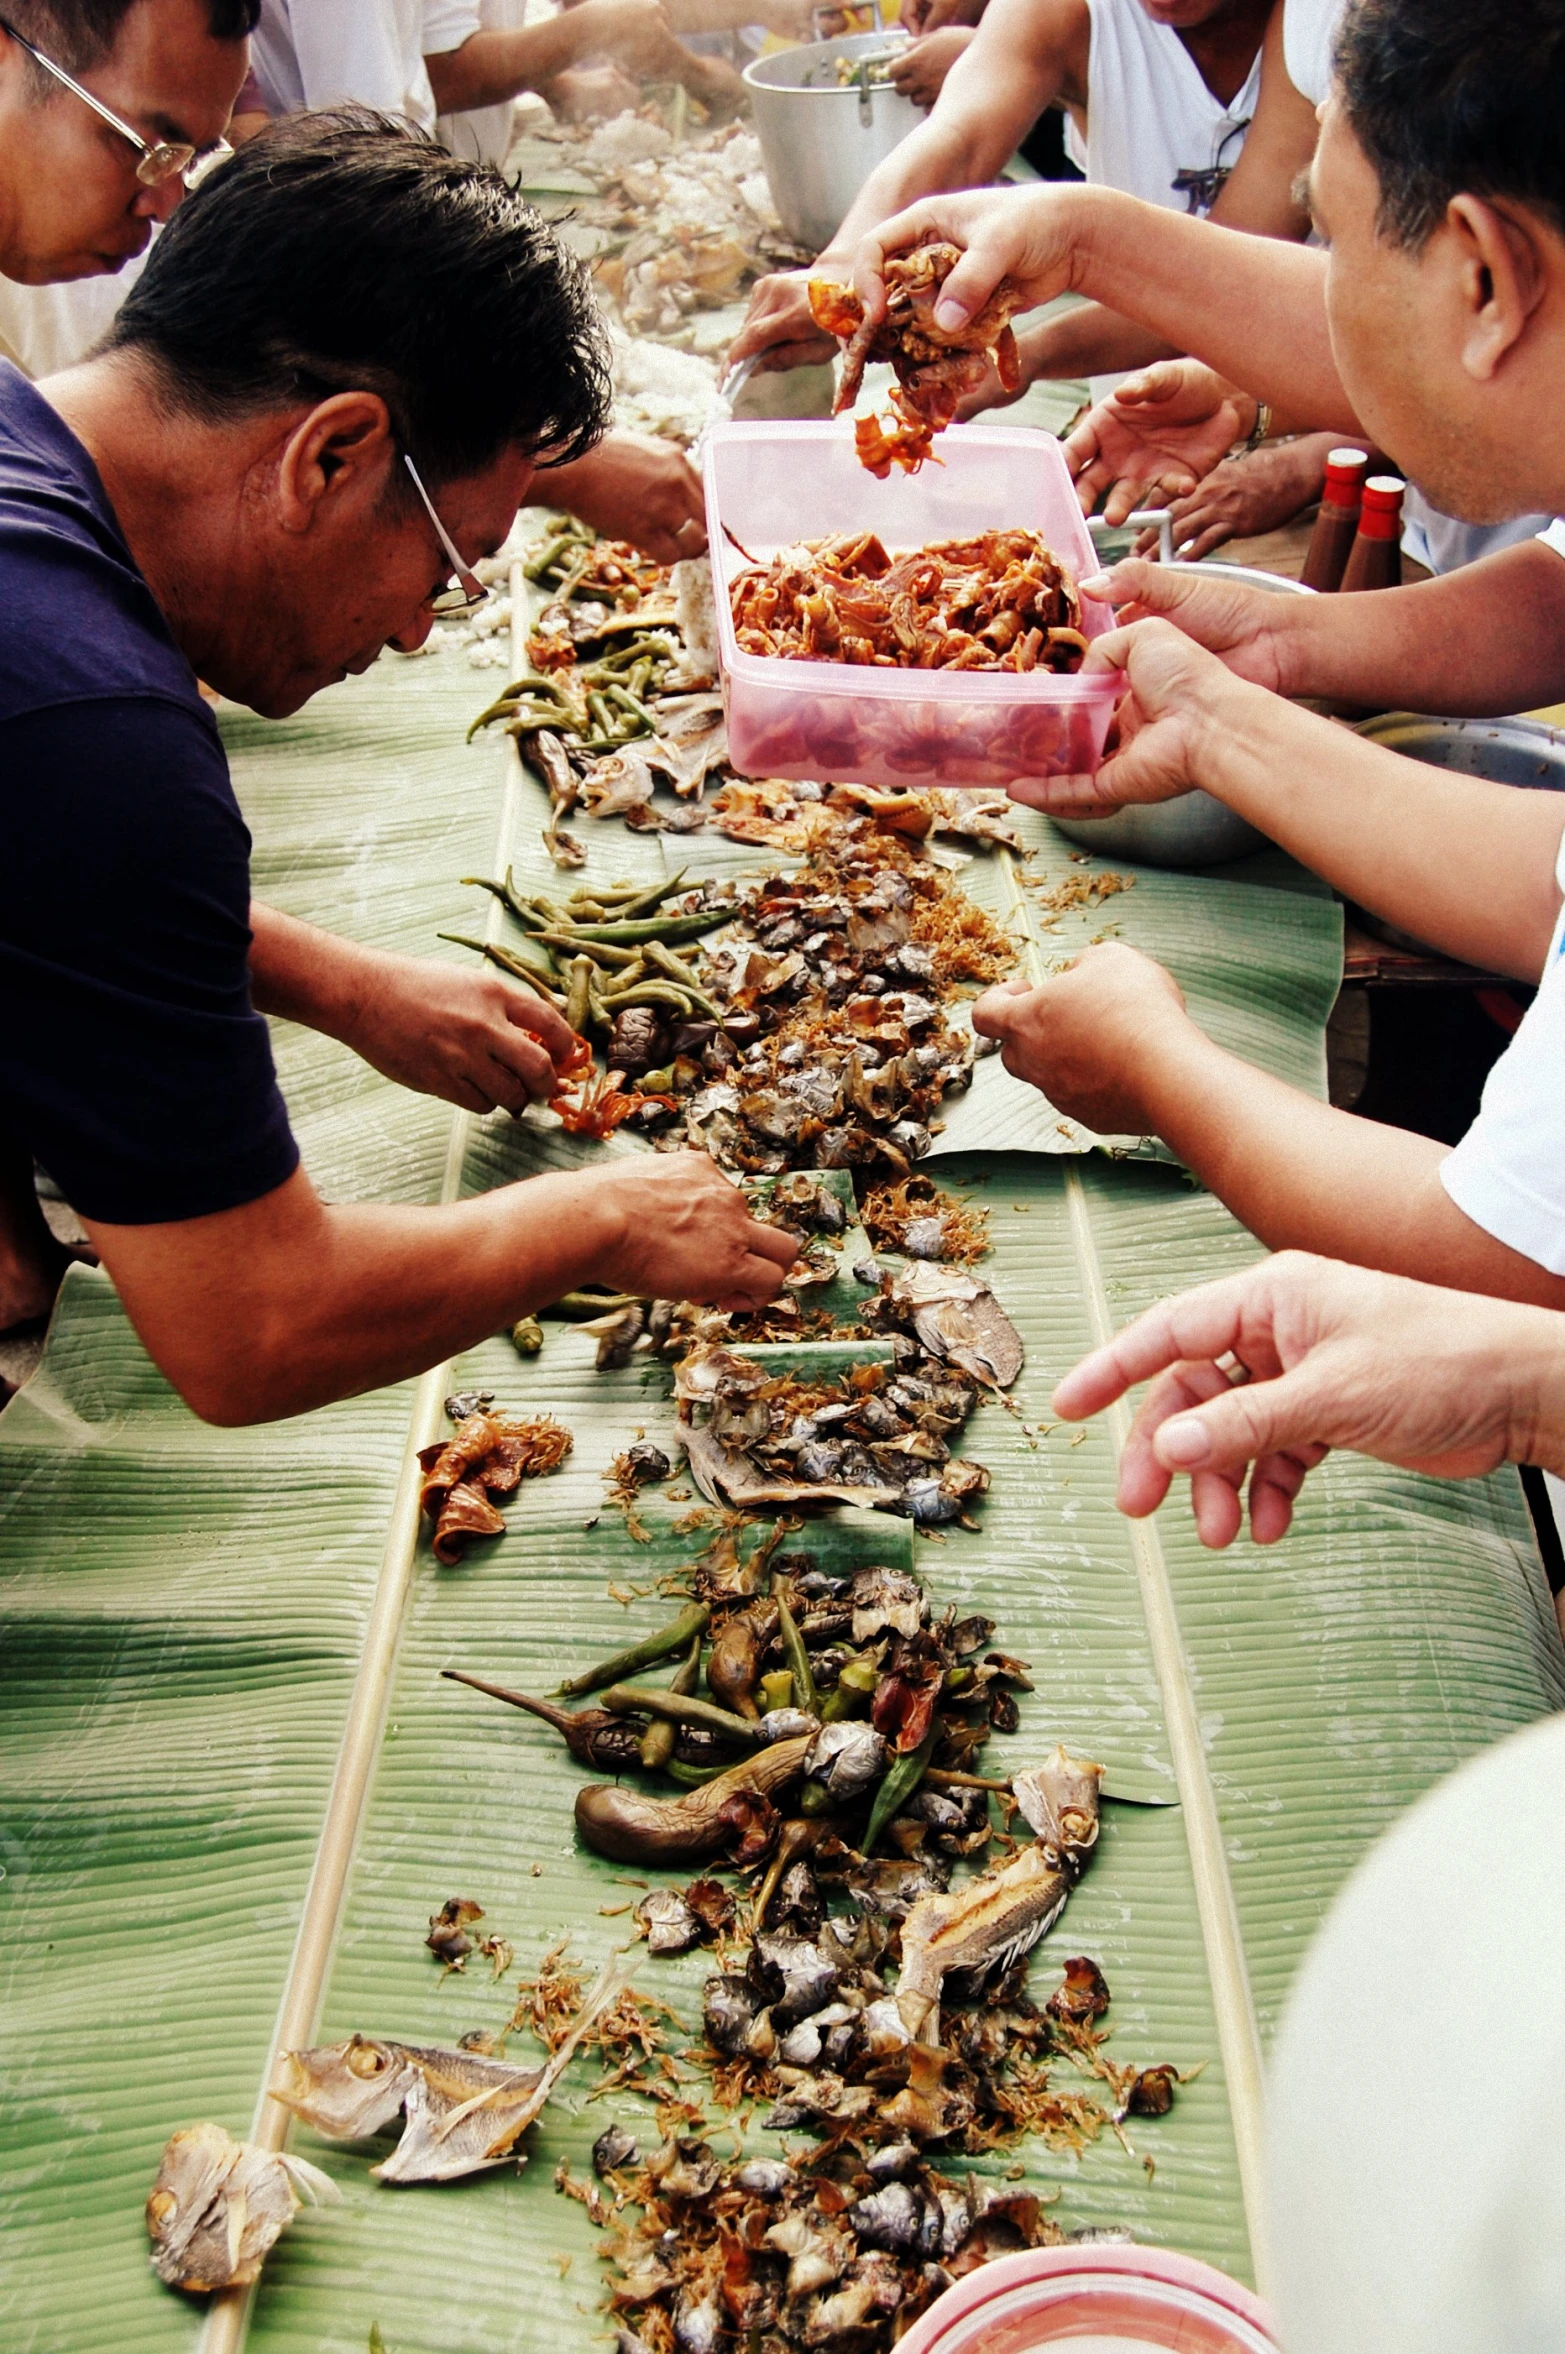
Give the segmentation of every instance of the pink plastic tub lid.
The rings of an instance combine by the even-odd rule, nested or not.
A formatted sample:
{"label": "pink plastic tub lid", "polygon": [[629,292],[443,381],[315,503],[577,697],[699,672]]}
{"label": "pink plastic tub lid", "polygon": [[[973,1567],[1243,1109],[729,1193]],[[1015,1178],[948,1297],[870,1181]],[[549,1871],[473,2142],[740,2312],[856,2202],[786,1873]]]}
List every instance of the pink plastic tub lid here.
{"label": "pink plastic tub lid", "polygon": [[898,2342],[898,2354],[1035,2354],[1035,2350],[1055,2346],[1061,2354],[1118,2354],[1119,2349],[1163,2348],[1169,2354],[1278,2354],[1267,2309],[1253,2293],[1216,2269],[1174,2252],[1142,2245],[1096,2244],[1028,2250],[983,2264],[944,2293]]}

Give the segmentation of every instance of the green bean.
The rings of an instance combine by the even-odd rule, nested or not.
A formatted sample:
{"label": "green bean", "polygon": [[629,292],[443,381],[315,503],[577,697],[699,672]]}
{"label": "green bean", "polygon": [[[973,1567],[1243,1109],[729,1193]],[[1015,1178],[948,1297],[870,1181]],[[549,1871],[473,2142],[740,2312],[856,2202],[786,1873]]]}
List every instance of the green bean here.
{"label": "green bean", "polygon": [[609,944],[584,940],[578,931],[562,926],[551,926],[540,931],[536,936],[552,949],[567,948],[589,953],[595,963],[616,968],[628,966],[637,961],[640,951],[632,948],[616,949]]}
{"label": "green bean", "polygon": [[523,577],[536,583],[574,548],[580,548],[584,539],[583,527],[573,519],[557,529],[523,564]]}
{"label": "green bean", "polygon": [[[562,1683],[558,1690],[562,1697],[574,1697],[611,1685],[686,1648],[693,1638],[705,1630],[710,1620],[710,1607],[703,1603],[690,1604],[660,1630]],[[601,1313],[616,1306],[630,1304],[629,1294],[592,1301],[592,1314]],[[555,1303],[556,1311],[564,1305],[564,1301]],[[583,1295],[566,1295],[567,1300]]]}
{"label": "green bean", "polygon": [[733,920],[735,909],[726,905],[684,915],[659,915],[643,919],[620,919],[599,925],[561,927],[566,944],[594,948],[602,946],[643,946],[653,939],[667,945],[699,937]]}
{"label": "green bean", "polygon": [[786,1598],[779,1585],[774,1584],[773,1595],[779,1613],[779,1629],[785,1657],[793,1678],[795,1704],[810,1715],[820,1716],[820,1702],[806,1648]]}
{"label": "green bean", "polygon": [[616,921],[631,920],[648,916],[678,891],[689,868],[681,868],[672,878],[644,889],[636,888],[619,909]]}
{"label": "green bean", "polygon": [[563,1001],[551,976],[542,972],[522,957],[497,945],[466,936],[441,933],[437,936],[442,940],[474,950],[516,979],[522,981],[548,1002],[558,1008]]}
{"label": "green bean", "polygon": [[[673,1756],[677,1728],[668,1718],[656,1718],[649,1726],[640,1741],[640,1758],[644,1769],[657,1770],[666,1767]],[[703,1636],[698,1632],[692,1642],[689,1653],[671,1678],[668,1690],[675,1695],[687,1696],[693,1693],[699,1680]]]}
{"label": "green bean", "polygon": [[648,943],[645,953],[648,961],[664,974],[666,978],[683,991],[706,1017],[721,1023],[723,1016],[722,1009],[697,986],[687,967],[658,941]]}
{"label": "green bean", "polygon": [[575,1321],[591,1320],[634,1304],[643,1304],[644,1295],[598,1293],[587,1291],[571,1291],[542,1308],[539,1313]]}
{"label": "green bean", "polygon": [[475,875],[459,878],[463,887],[479,887],[491,892],[524,928],[538,935],[541,931],[543,920],[536,910],[536,902],[516,890],[514,883],[514,870],[508,867],[504,882]]}
{"label": "green bean", "polygon": [[678,1014],[682,1021],[693,1019],[695,1009],[690,998],[668,982],[644,980],[609,996],[605,1002],[615,1014],[636,1006],[664,1007]]}
{"label": "green bean", "polygon": [[924,1740],[915,1751],[897,1756],[880,1781],[870,1815],[862,1851],[866,1856],[870,1854],[882,1830],[918,1788],[934,1753],[942,1728],[937,1716],[932,1721]]}
{"label": "green bean", "polygon": [[614,1714],[643,1714],[667,1719],[670,1723],[697,1726],[744,1746],[755,1747],[764,1737],[756,1724],[710,1702],[643,1685],[616,1683],[603,1690],[600,1704]]}
{"label": "green bean", "polygon": [[[656,733],[656,724],[653,715],[626,686],[611,681],[601,690],[604,700],[618,705],[640,722],[640,728],[631,732]],[[594,698],[589,694],[589,709]]]}
{"label": "green bean", "polygon": [[568,1026],[579,1035],[587,1018],[590,986],[593,967],[590,958],[578,955],[567,967],[568,988],[566,997],[565,1016]]}
{"label": "green bean", "polygon": [[682,1786],[692,1788],[697,1787],[713,1779],[718,1775],[729,1770],[728,1765],[699,1766],[673,1758],[664,1769],[670,1779]]}

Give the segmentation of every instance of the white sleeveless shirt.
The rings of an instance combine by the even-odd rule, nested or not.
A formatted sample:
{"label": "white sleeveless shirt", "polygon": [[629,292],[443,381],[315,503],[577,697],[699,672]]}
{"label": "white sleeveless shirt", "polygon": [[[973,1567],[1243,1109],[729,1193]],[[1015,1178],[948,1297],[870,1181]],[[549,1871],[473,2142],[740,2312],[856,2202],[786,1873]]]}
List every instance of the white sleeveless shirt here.
{"label": "white sleeveless shirt", "polygon": [[[1065,150],[1089,180],[1168,208],[1205,213],[1222,185],[1215,175],[1235,165],[1259,97],[1261,58],[1258,50],[1242,88],[1227,106],[1213,94],[1177,32],[1151,19],[1137,0],[1087,0],[1091,22],[1086,139],[1083,143],[1072,117],[1066,116]],[[1113,375],[1091,379],[1091,399],[1104,399],[1122,377]]]}

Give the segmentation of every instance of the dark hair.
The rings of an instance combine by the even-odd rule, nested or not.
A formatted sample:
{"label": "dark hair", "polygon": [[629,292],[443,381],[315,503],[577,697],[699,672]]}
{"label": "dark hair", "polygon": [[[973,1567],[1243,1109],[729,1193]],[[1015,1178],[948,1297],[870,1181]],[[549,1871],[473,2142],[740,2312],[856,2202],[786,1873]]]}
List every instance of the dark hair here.
{"label": "dark hair", "polygon": [[384,400],[397,436],[432,483],[482,471],[512,444],[558,463],[585,453],[606,429],[611,395],[607,340],[584,268],[496,168],[456,157],[409,125],[360,108],[284,117],[226,161],[175,211],[98,351],[144,355],[169,408],[215,421],[316,401],[350,388],[375,392]]}
{"label": "dark hair", "polygon": [[[123,23],[138,0],[12,0],[2,11],[21,32],[60,65],[78,74],[100,62],[116,45]],[[261,0],[205,0],[209,34],[217,41],[239,42],[255,30],[260,15]],[[33,70],[40,93],[58,94],[61,86],[34,66]]]}
{"label": "dark hair", "polygon": [[1403,246],[1418,249],[1438,226],[1452,197],[1462,193],[1523,204],[1565,232],[1565,0],[1361,0],[1349,10],[1336,39],[1334,66],[1346,118],[1379,178],[1381,232]]}

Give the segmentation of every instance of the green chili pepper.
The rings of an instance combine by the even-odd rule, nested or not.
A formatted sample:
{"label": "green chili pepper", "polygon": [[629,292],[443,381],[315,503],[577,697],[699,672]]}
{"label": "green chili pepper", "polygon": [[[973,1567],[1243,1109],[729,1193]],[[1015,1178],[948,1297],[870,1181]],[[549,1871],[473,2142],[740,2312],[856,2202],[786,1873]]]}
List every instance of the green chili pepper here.
{"label": "green chili pepper", "polygon": [[638,1684],[616,1683],[603,1690],[600,1704],[614,1714],[643,1714],[667,1719],[670,1723],[697,1726],[751,1749],[763,1739],[758,1725],[708,1701]]}
{"label": "green chili pepper", "polygon": [[862,1655],[845,1661],[835,1688],[826,1697],[821,1712],[824,1722],[837,1722],[866,1716],[881,1672],[872,1656]]}
{"label": "green chili pepper", "polygon": [[765,1674],[760,1680],[757,1696],[763,1715],[777,1709],[788,1708],[793,1704],[793,1677],[790,1670],[784,1669]]}
{"label": "green chili pepper", "polygon": [[779,1613],[779,1630],[785,1655],[792,1675],[796,1705],[814,1717],[820,1715],[820,1702],[806,1648],[786,1598],[779,1585],[774,1583],[773,1596]]}
{"label": "green chili pepper", "polygon": [[672,1758],[664,1770],[671,1780],[682,1786],[694,1788],[712,1780],[719,1774],[731,1770],[727,1764],[703,1767]]}
{"label": "green chili pepper", "polygon": [[[576,1697],[620,1681],[684,1649],[710,1622],[710,1606],[693,1602],[664,1627],[558,1686],[560,1697]],[[555,1304],[556,1312],[566,1307],[566,1302],[580,1297],[588,1312],[594,1315],[631,1303],[631,1295],[605,1296],[601,1298],[570,1294]]]}
{"label": "green chili pepper", "polygon": [[882,1830],[918,1788],[930,1763],[942,1729],[938,1717],[933,1719],[925,1739],[915,1751],[897,1757],[881,1779],[871,1811],[862,1852],[869,1856]]}
{"label": "green chili pepper", "polygon": [[[641,1738],[639,1752],[642,1766],[650,1770],[658,1770],[667,1766],[673,1757],[676,1735],[675,1723],[666,1718],[655,1718]],[[699,1678],[703,1636],[698,1632],[692,1642],[689,1653],[671,1678],[668,1689],[672,1694],[686,1696],[694,1694]]]}
{"label": "green chili pepper", "polygon": [[620,906],[616,920],[628,920],[649,915],[680,889],[689,868],[682,868],[670,879],[648,887],[633,890],[624,904]]}

